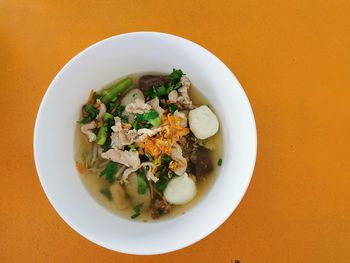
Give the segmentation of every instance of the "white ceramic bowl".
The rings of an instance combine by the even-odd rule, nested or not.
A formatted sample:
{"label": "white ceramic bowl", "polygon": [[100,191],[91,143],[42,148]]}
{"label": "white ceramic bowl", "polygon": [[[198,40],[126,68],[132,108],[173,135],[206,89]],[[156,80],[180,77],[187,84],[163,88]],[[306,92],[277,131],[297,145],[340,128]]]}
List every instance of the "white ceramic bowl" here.
{"label": "white ceramic bowl", "polygon": [[[40,181],[50,202],[65,222],[87,239],[106,248],[129,254],[158,254],[173,251],[197,242],[215,230],[230,216],[241,200],[249,184],[255,164],[257,143],[255,121],[249,102],[241,86],[230,70],[214,55],[202,47],[188,40],[168,34],[152,32],[135,32],[112,37],[97,43],[83,51],[66,64],[53,80],[42,101],[36,121],[34,137],[34,152],[36,165]],[[136,72],[154,71],[159,72],[170,72],[174,68],[180,68],[186,73],[194,84],[209,100],[219,115],[224,141],[223,165],[220,174],[209,192],[198,204],[183,215],[167,220],[149,223],[137,222],[123,219],[105,209],[87,192],[75,168],[73,151],[74,130],[81,106],[91,89],[97,89],[120,77]]]}

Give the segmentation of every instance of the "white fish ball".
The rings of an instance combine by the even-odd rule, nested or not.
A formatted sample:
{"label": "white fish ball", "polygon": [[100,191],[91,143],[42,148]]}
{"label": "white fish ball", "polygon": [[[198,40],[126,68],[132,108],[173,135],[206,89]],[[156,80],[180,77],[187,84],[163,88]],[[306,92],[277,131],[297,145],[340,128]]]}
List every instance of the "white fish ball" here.
{"label": "white fish ball", "polygon": [[204,105],[190,111],[189,114],[189,123],[190,129],[193,133],[198,139],[206,139],[216,134],[219,128],[219,123],[218,119],[214,113],[210,110],[208,106]]}
{"label": "white fish ball", "polygon": [[195,182],[189,177],[187,173],[185,173],[181,176],[176,177],[172,179],[171,179],[166,188],[164,192],[164,196],[167,201],[172,204],[179,205],[181,205],[187,203],[193,199],[196,194],[197,191]]}

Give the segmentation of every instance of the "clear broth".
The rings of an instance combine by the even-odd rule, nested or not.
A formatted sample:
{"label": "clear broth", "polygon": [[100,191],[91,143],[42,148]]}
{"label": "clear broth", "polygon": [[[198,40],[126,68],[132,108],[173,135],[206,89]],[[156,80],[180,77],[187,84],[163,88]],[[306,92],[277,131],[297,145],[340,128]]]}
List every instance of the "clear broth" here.
{"label": "clear broth", "polygon": [[[100,177],[99,172],[87,172],[79,175],[83,182],[89,192],[99,203],[110,211],[124,218],[131,220],[143,221],[145,222],[162,220],[174,217],[183,214],[200,201],[207,193],[218,175],[220,168],[217,164],[218,160],[222,158],[223,148],[223,142],[221,128],[220,128],[217,134],[208,139],[208,146],[212,151],[213,171],[200,180],[196,182],[197,188],[197,193],[193,200],[184,205],[176,205],[172,206],[169,214],[164,215],[157,219],[152,219],[151,216],[150,210],[146,211],[142,211],[141,215],[135,219],[131,219],[130,217],[134,212],[132,207],[121,210],[115,206],[113,200],[109,200],[106,196],[101,193],[101,189],[109,187],[109,185],[103,177]],[[78,123],[76,130],[75,141],[76,143],[75,148],[75,162],[82,162],[84,154],[92,151],[92,145],[94,144],[89,143],[85,135],[80,132],[80,128]],[[206,98],[192,84],[189,93],[191,99],[196,106],[203,105],[208,105],[215,113],[215,111]],[[164,73],[151,73],[141,73],[129,75],[133,80],[134,85],[130,89],[137,88],[138,78],[146,74],[166,74]],[[119,79],[110,84],[118,82]]]}

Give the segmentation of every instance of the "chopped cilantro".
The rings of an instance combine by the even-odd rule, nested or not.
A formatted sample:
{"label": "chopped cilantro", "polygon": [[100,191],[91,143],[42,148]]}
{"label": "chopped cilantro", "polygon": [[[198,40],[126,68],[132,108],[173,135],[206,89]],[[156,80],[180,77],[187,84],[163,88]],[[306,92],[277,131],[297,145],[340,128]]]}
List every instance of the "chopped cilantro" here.
{"label": "chopped cilantro", "polygon": [[141,215],[141,211],[143,204],[144,203],[141,203],[137,205],[133,208],[134,213],[135,212],[131,217],[133,219],[134,219]]}
{"label": "chopped cilantro", "polygon": [[168,85],[167,90],[168,95],[172,90],[176,90],[182,86],[181,81],[180,81],[182,76],[184,75],[182,71],[179,68],[178,70],[174,69],[173,69],[172,73],[169,76],[171,80]]}
{"label": "chopped cilantro", "polygon": [[111,113],[114,109],[115,108],[117,108],[119,103],[119,102],[120,101],[116,100],[114,101],[113,101],[109,103],[106,104],[106,106],[107,112]]}
{"label": "chopped cilantro", "polygon": [[156,188],[158,192],[163,192],[165,189],[168,183],[168,181],[160,181],[156,183]]}
{"label": "chopped cilantro", "polygon": [[136,151],[136,146],[133,144],[129,146],[129,150],[132,151]]}
{"label": "chopped cilantro", "polygon": [[223,161],[220,157],[217,163],[218,166],[221,166]]}
{"label": "chopped cilantro", "polygon": [[180,81],[181,77],[185,74],[181,71],[183,70],[178,69],[177,71],[177,69],[173,69],[172,73],[169,76],[171,80],[172,81],[176,82]]}
{"label": "chopped cilantro", "polygon": [[154,119],[148,121],[150,125],[151,124],[153,127],[157,127],[160,126],[161,122],[161,121],[160,117],[158,117]]}
{"label": "chopped cilantro", "polygon": [[169,181],[168,177],[165,175],[163,175],[159,177],[159,179],[156,184],[156,188],[158,192],[163,192],[165,189]]}
{"label": "chopped cilantro", "polygon": [[179,89],[182,85],[180,81],[174,84],[170,83],[168,86],[167,91],[168,95],[171,91]]}
{"label": "chopped cilantro", "polygon": [[155,127],[159,126],[161,122],[158,112],[157,112],[153,110],[149,110],[151,111],[148,111],[143,114],[135,114],[134,121],[132,124],[133,128],[137,130],[142,128],[146,128]]}
{"label": "chopped cilantro", "polygon": [[168,164],[171,160],[170,156],[166,154],[163,154],[161,157],[161,163],[164,164]]}
{"label": "chopped cilantro", "polygon": [[142,195],[146,194],[147,190],[147,185],[146,180],[145,171],[142,169],[140,173],[137,175],[138,189],[138,194]]}
{"label": "chopped cilantro", "polygon": [[147,97],[153,98],[157,97],[157,91],[155,87],[151,87],[153,88],[150,88],[144,91],[144,93],[146,96]]}
{"label": "chopped cilantro", "polygon": [[134,119],[134,120],[139,122],[145,120],[143,118],[143,114],[136,113]]}
{"label": "chopped cilantro", "polygon": [[163,86],[153,87],[151,88],[146,91],[145,94],[148,97],[154,98],[157,97],[162,98],[166,98],[169,92],[168,91],[168,87],[166,87],[162,85]]}
{"label": "chopped cilantro", "polygon": [[101,173],[100,176],[104,176],[106,180],[110,183],[112,183],[114,180],[114,176],[116,173],[118,169],[118,164],[112,161],[111,161],[109,162],[108,162],[105,168]]}
{"label": "chopped cilantro", "polygon": [[167,90],[168,89],[164,86],[160,86],[156,88],[157,96],[160,97],[166,96],[168,95]]}
{"label": "chopped cilantro", "polygon": [[126,115],[122,115],[120,118],[122,123],[128,123],[128,117]]}
{"label": "chopped cilantro", "polygon": [[166,165],[161,165],[158,169],[159,175],[160,173],[159,180],[155,183],[155,187],[158,192],[163,192],[165,189],[170,180],[173,176],[173,174],[167,172],[169,171]]}
{"label": "chopped cilantro", "polygon": [[156,97],[163,98],[167,98],[168,94],[173,90],[175,90],[181,87],[181,78],[184,74],[183,73],[180,69],[173,69],[172,73],[169,75],[170,81],[166,86],[162,85],[160,86],[156,86],[149,89],[144,94],[148,97],[154,98]]}
{"label": "chopped cilantro", "polygon": [[177,106],[174,104],[169,104],[168,109],[171,114],[175,114],[173,113],[177,110]]}
{"label": "chopped cilantro", "polygon": [[115,113],[116,116],[121,117],[122,117],[122,113],[123,113],[126,107],[125,105],[119,105],[116,110]]}
{"label": "chopped cilantro", "polygon": [[142,128],[142,127],[139,122],[134,121],[132,124],[133,129],[134,129],[138,130]]}
{"label": "chopped cilantro", "polygon": [[115,112],[112,114],[115,116],[120,117],[122,123],[128,123],[128,117],[125,115],[122,114],[124,113],[126,106],[124,105],[118,105],[120,106],[115,106]]}
{"label": "chopped cilantro", "polygon": [[108,200],[112,200],[112,198],[113,200],[112,195],[109,189],[107,188],[102,188],[100,191],[101,194],[105,196]]}
{"label": "chopped cilantro", "polygon": [[148,121],[152,120],[158,117],[159,117],[158,111],[157,113],[155,110],[150,110],[146,112],[143,115],[143,120]]}

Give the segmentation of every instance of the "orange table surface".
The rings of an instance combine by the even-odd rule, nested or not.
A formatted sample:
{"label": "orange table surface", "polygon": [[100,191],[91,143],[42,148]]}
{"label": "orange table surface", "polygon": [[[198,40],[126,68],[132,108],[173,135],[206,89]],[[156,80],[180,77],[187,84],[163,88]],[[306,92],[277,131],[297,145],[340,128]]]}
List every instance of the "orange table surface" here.
{"label": "orange table surface", "polygon": [[[53,1],[14,1],[0,0],[0,81],[1,93],[0,112],[2,116],[0,135],[1,142],[0,163],[0,262],[181,262],[263,262],[350,262],[350,135],[350,2],[345,0],[253,1],[249,0],[233,1]],[[235,74],[246,91],[254,111],[258,132],[258,157],[252,181],[244,198],[231,217],[216,231],[198,243],[176,252],[154,256],[132,256],[111,251],[98,246],[80,236],[60,218],[48,201],[38,180],[33,157],[33,128],[39,104],[50,82],[65,63],[81,50],[98,41],[110,36],[131,31],[158,31],[172,33],[199,43],[217,55]]]}

